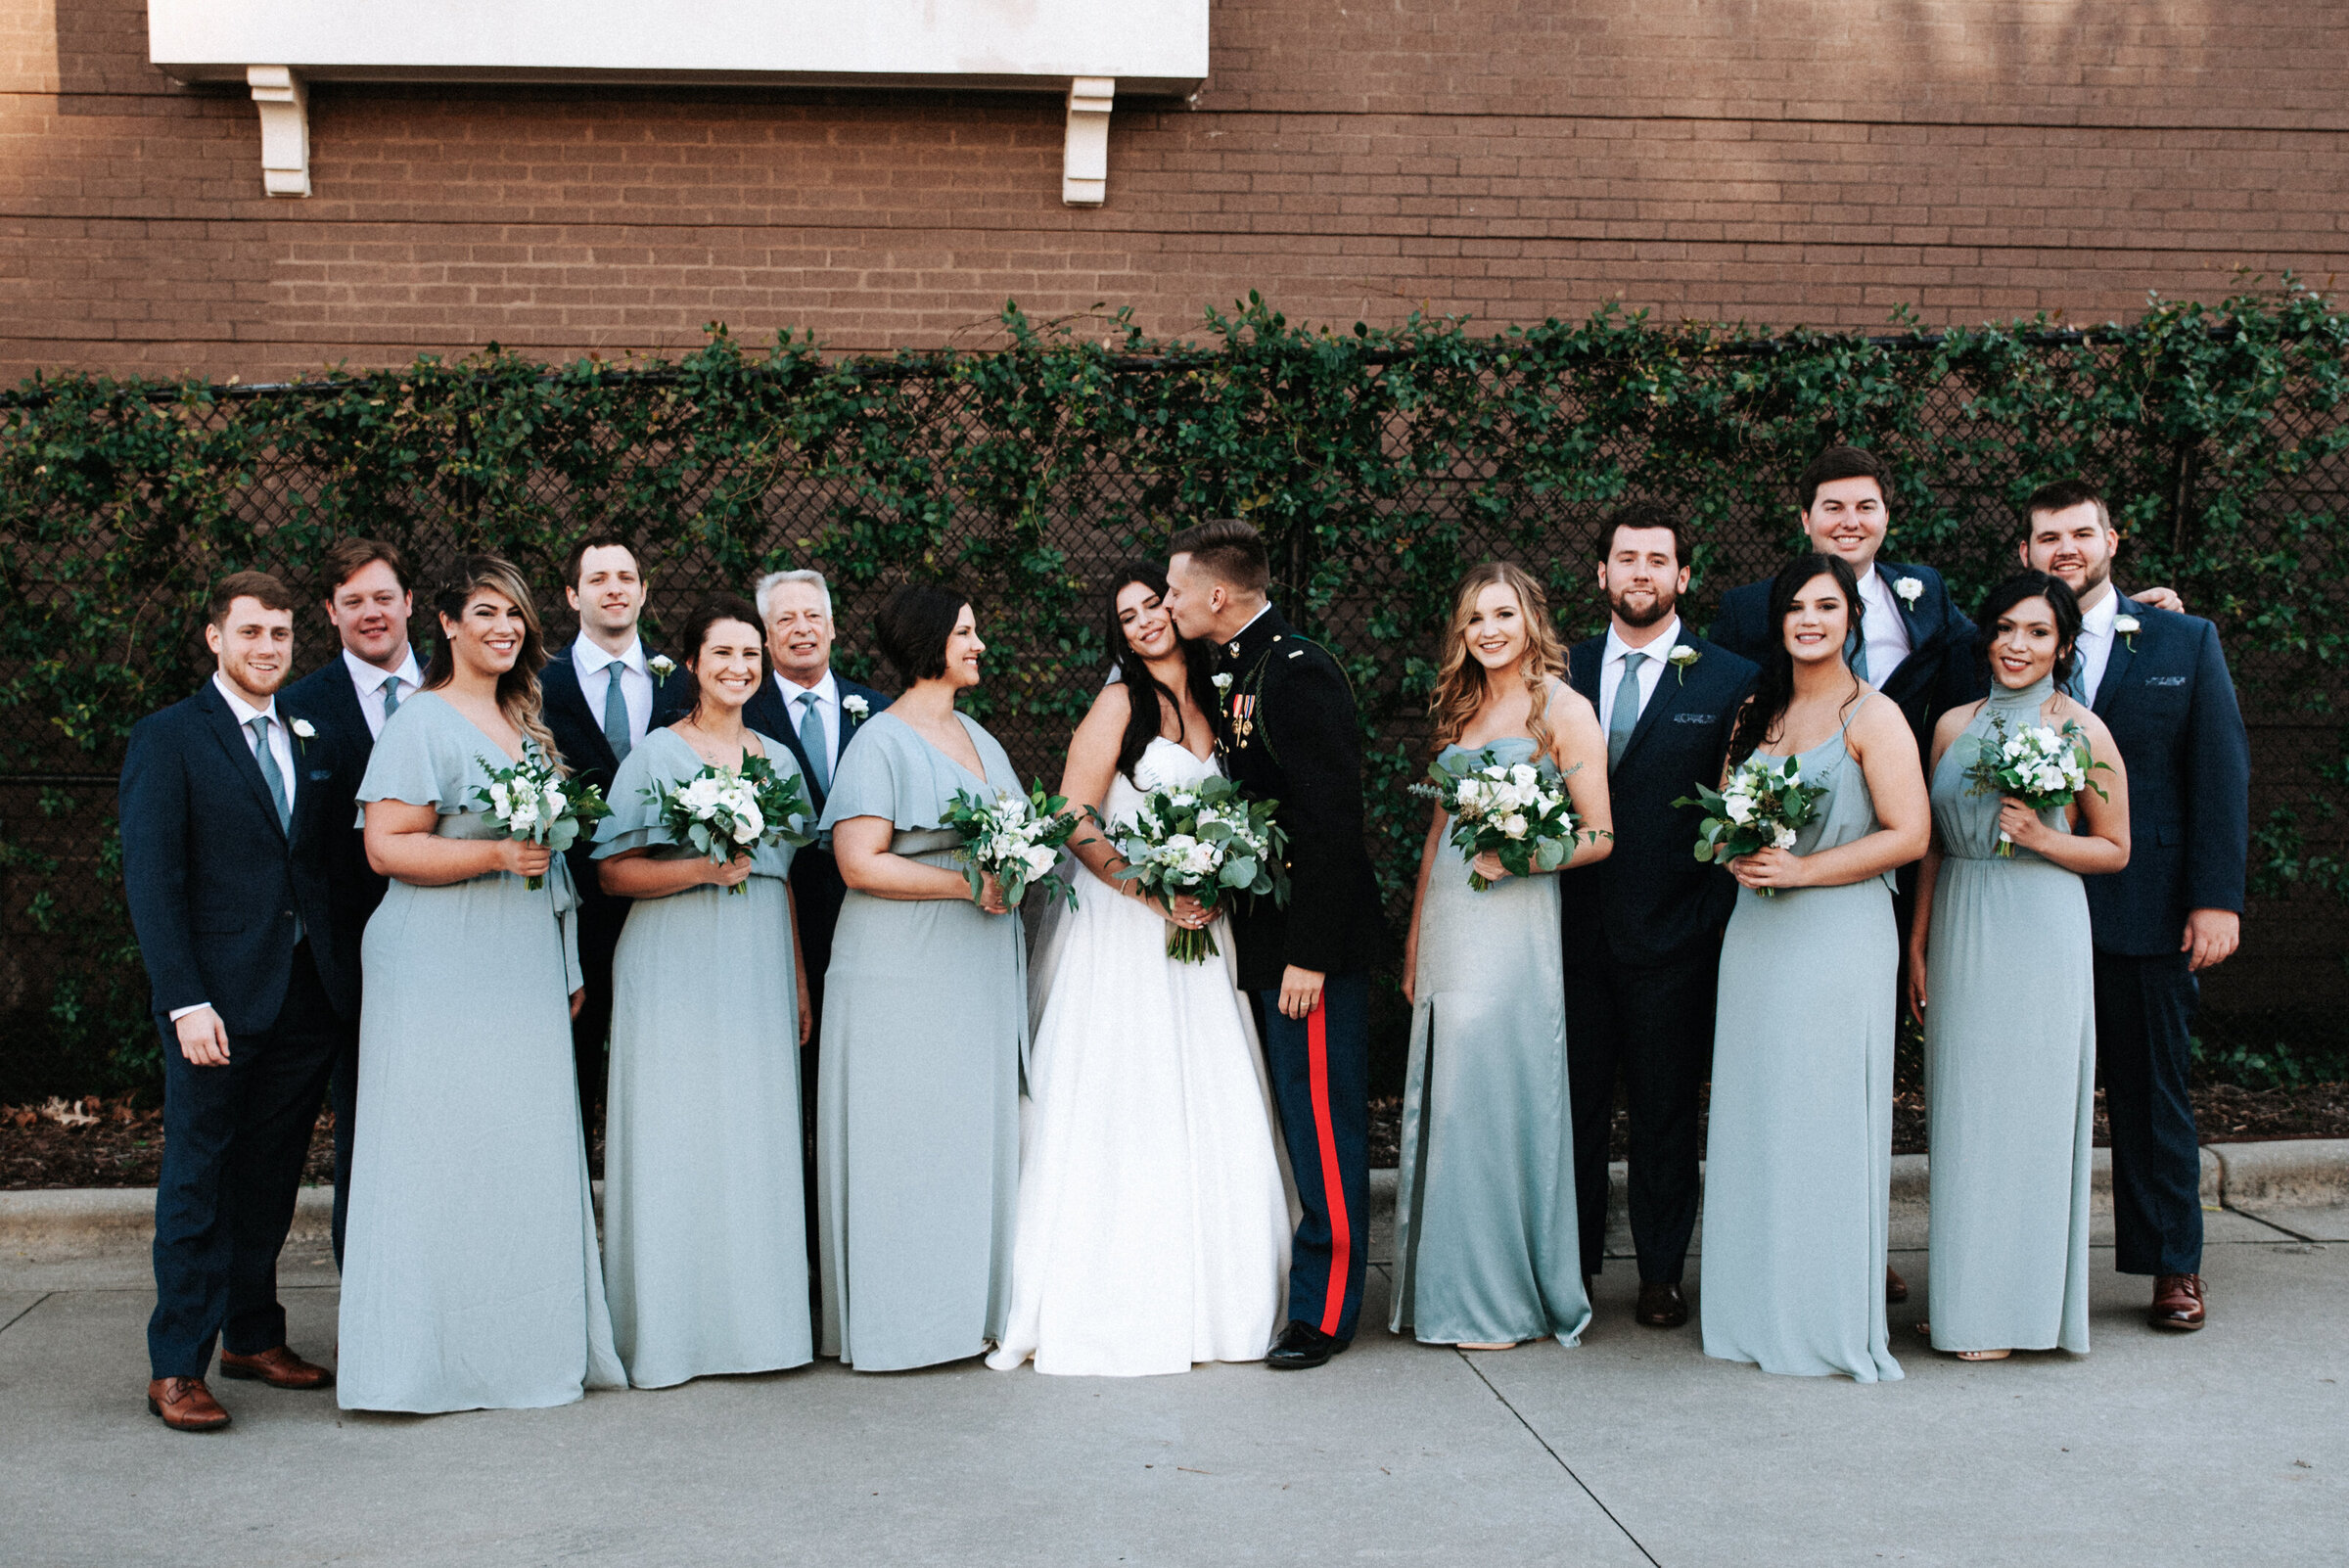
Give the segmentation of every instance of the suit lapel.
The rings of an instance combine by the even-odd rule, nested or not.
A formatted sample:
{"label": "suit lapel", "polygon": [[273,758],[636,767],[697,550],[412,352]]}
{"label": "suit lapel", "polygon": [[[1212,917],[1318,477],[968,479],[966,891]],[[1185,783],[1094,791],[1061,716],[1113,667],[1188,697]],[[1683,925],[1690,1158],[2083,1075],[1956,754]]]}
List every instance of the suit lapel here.
{"label": "suit lapel", "polygon": [[199,695],[199,706],[232,769],[243,779],[270,824],[279,827],[283,838],[285,826],[280,823],[276,803],[261,773],[253,749],[248,745],[245,733],[216,687],[208,678]]}
{"label": "suit lapel", "polygon": [[580,724],[595,755],[595,764],[608,779],[618,771],[618,760],[603,733],[601,718],[588,704],[576,661],[575,644],[564,651],[560,662],[565,667],[550,695],[550,701],[570,705],[575,720]]}
{"label": "suit lapel", "polygon": [[[782,718],[776,738],[784,743],[797,761],[807,789],[813,808],[820,814],[828,798],[828,791],[817,786],[810,761],[800,735],[791,694],[799,688],[787,688],[781,677],[769,674],[768,689],[773,694]],[[836,693],[840,690],[836,676]]]}
{"label": "suit lapel", "polygon": [[[2130,645],[2131,639],[2115,630],[2105,666],[2091,709],[2100,716],[2106,715],[2123,683],[2121,679],[2136,656]],[[2142,607],[2116,590],[2116,616],[2140,617]]]}

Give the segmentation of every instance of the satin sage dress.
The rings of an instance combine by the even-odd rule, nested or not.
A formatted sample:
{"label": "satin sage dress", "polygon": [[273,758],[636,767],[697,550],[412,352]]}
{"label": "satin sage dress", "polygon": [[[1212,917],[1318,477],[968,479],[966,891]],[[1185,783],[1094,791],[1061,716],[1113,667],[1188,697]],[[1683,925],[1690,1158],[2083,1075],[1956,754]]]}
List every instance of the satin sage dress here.
{"label": "satin sage dress", "polygon": [[[989,915],[965,899],[891,900],[850,889],[842,905],[826,986],[817,1095],[818,1226],[823,1301],[822,1350],[864,1371],[902,1369],[975,1357],[1002,1337],[1007,1316],[1019,1175],[1019,1097],[1028,1028],[1025,944],[1020,914]],[[959,872],[955,835],[938,824],[958,791],[986,801],[1023,790],[1003,748],[973,719],[956,715],[986,766],[982,781],[886,711],[863,722],[844,752],[821,823],[827,832],[852,817],[881,817],[893,824],[893,853]]]}
{"label": "satin sage dress", "polygon": [[[1942,1351],[2088,1349],[2088,1263],[2096,1035],[2091,920],[2082,877],[2017,846],[2010,858],[1996,854],[2001,797],[1973,791],[1964,776],[2002,720],[2009,733],[2037,724],[2053,683],[2047,678],[2022,691],[1995,687],[1982,712],[1945,752],[1931,783],[1935,830],[1943,852],[1928,935],[1925,1026],[1931,1189],[1928,1287],[1932,1345]],[[2059,832],[2070,832],[2064,809],[2051,807],[2041,819]]]}
{"label": "satin sage dress", "polygon": [[[606,1305],[574,1066],[568,997],[580,983],[568,864],[558,854],[538,891],[504,870],[440,887],[392,882],[366,929],[356,1120],[340,1320],[337,1397],[342,1407],[420,1412],[556,1406],[624,1381]],[[402,702],[378,740],[356,798],[434,807],[439,837],[484,839],[497,836],[472,799],[509,760],[482,730],[433,691]]]}
{"label": "satin sage dress", "polygon": [[[1389,1328],[1436,1344],[1518,1342],[1551,1336],[1574,1346],[1591,1314],[1583,1284],[1568,1086],[1558,884],[1555,876],[1506,877],[1478,893],[1456,848],[1439,845],[1420,915],[1414,1008],[1404,1096],[1397,1204],[1396,1277]],[[1537,749],[1531,738],[1508,738],[1487,748],[1446,747],[1442,759],[1491,751],[1503,762],[1531,761]]]}
{"label": "satin sage dress", "polygon": [[[1785,889],[1769,898],[1741,885],[1722,950],[1702,1216],[1700,1311],[1705,1354],[1793,1375],[1844,1374],[1862,1382],[1900,1379],[1903,1371],[1889,1351],[1885,1304],[1898,941],[1889,873],[1845,886]],[[1845,746],[1850,717],[1879,696],[1871,691],[1847,715],[1844,729],[1798,757],[1804,782],[1829,787],[1792,852],[1804,856],[1859,840],[1879,828],[1863,769]]]}
{"label": "satin sage dress", "polygon": [[[616,952],[605,1161],[604,1260],[617,1346],[634,1387],[665,1387],[704,1375],[764,1371],[800,1365],[812,1359],[803,1177],[796,970],[788,875],[793,847],[761,844],[740,892],[709,884],[631,903]],[[646,787],[679,785],[704,771],[704,761],[676,731],[663,726],[633,748],[614,777],[611,815],[598,825],[598,860],[642,848],[659,859],[700,855],[665,826]],[[778,775],[800,775],[787,747],[761,735],[760,743]]]}

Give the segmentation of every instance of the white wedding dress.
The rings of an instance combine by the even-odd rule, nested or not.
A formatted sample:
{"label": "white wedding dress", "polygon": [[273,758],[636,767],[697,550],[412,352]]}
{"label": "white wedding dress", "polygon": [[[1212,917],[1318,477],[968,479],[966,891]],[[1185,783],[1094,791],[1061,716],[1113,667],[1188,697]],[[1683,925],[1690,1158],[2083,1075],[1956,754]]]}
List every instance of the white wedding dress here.
{"label": "white wedding dress", "polygon": [[[1187,965],[1166,957],[1167,922],[1143,902],[1115,893],[1079,867],[1079,904],[1039,938],[1030,972],[1033,1033],[1008,1327],[989,1365],[1014,1369],[1033,1356],[1039,1373],[1122,1376],[1180,1372],[1201,1361],[1261,1360],[1279,1322],[1289,1258],[1290,1222],[1267,1086],[1252,1020],[1236,985],[1228,922],[1213,928],[1221,956]],[[1162,737],[1153,741],[1135,767],[1144,790],[1119,773],[1101,811],[1112,824],[1130,819],[1146,791],[1214,776],[1218,765]]]}

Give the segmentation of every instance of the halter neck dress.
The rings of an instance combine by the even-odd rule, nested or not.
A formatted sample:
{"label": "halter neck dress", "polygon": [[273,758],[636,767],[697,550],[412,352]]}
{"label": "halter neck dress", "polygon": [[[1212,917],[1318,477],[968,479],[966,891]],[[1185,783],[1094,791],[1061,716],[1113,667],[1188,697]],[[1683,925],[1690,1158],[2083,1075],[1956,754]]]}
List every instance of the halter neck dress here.
{"label": "halter neck dress", "polygon": [[[1898,943],[1890,873],[1844,886],[1786,889],[1768,899],[1741,886],[1722,949],[1702,1220],[1700,1314],[1705,1354],[1793,1375],[1844,1374],[1862,1382],[1900,1379],[1903,1371],[1889,1351],[1885,1300]],[[1878,694],[1868,691],[1833,736],[1796,757],[1804,781],[1829,788],[1792,852],[1805,856],[1859,840],[1879,828],[1863,769],[1847,749],[1848,722]]]}
{"label": "halter neck dress", "polygon": [[[2009,733],[2036,723],[2052,688],[2051,676],[2020,691],[1995,687],[1982,712],[1948,748],[1934,773],[1931,795],[1936,836],[1942,853],[1927,943],[1925,1034],[1931,1184],[1928,1294],[1932,1343],[1938,1351],[2088,1349],[2088,1244],[2095,1066],[2093,949],[2084,879],[2018,845],[2010,858],[1996,854],[2001,797],[1974,789],[1964,775],[2003,724]],[[2066,812],[2058,807],[2041,814],[2048,826],[2068,834]]]}

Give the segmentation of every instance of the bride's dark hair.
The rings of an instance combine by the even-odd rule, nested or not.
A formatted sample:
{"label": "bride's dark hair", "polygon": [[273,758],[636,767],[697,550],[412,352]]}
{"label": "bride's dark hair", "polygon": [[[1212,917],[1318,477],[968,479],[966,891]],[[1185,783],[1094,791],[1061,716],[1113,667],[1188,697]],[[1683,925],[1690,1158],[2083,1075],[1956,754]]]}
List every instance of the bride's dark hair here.
{"label": "bride's dark hair", "polygon": [[1834,580],[1847,608],[1847,635],[1861,632],[1865,608],[1859,597],[1856,577],[1850,565],[1837,555],[1812,551],[1793,558],[1771,581],[1768,596],[1767,623],[1769,641],[1759,656],[1760,672],[1749,700],[1736,718],[1727,750],[1727,764],[1733,769],[1758,751],[1789,707],[1793,694],[1793,662],[1785,644],[1785,622],[1797,595],[1813,579],[1823,575]]}
{"label": "bride's dark hair", "polygon": [[[1121,680],[1128,692],[1129,712],[1119,753],[1118,770],[1140,787],[1132,772],[1151,741],[1160,735],[1164,712],[1170,709],[1182,726],[1182,707],[1176,695],[1155,677],[1144,658],[1133,648],[1120,618],[1118,600],[1126,586],[1138,582],[1163,601],[1169,587],[1165,569],[1152,561],[1135,559],[1121,566],[1111,579],[1106,597],[1105,635]],[[1203,696],[1206,652],[1203,646],[1182,638],[1175,632],[1195,700],[1207,709],[1210,700]],[[1142,701],[1144,693],[1155,695],[1156,702]]]}

